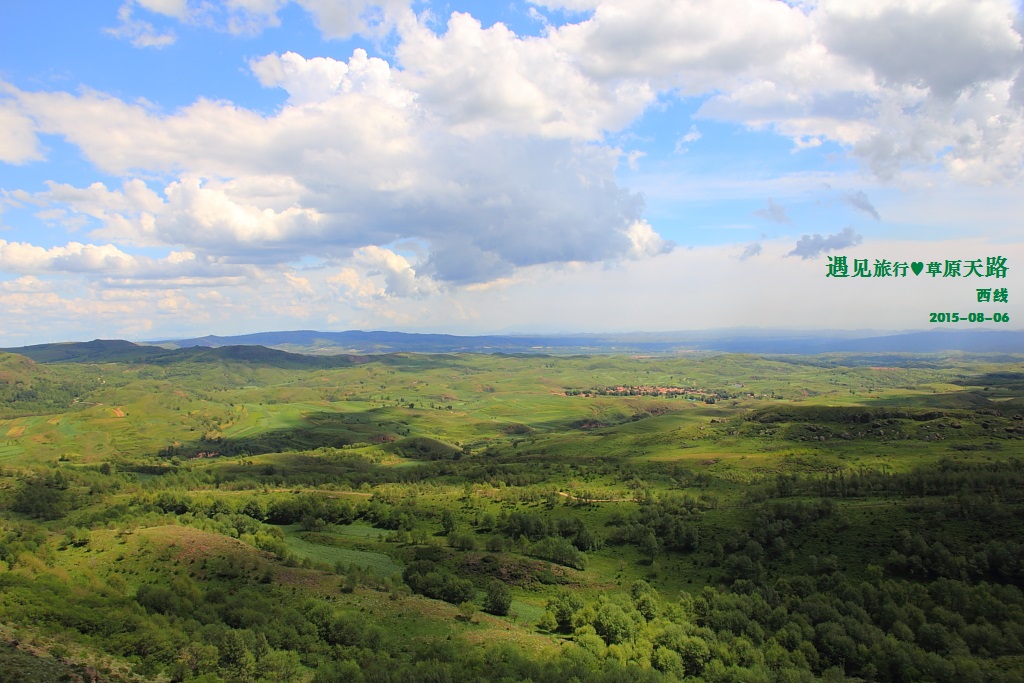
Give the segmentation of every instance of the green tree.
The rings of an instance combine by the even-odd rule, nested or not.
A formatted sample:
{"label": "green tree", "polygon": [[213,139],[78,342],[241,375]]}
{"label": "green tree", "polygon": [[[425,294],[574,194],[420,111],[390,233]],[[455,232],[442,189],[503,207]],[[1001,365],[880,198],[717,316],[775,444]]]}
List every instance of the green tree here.
{"label": "green tree", "polygon": [[584,607],[584,603],[581,597],[574,593],[563,590],[548,602],[547,606],[556,621],[556,628],[565,631],[571,630],[573,618]]}
{"label": "green tree", "polygon": [[457,520],[453,512],[449,509],[446,508],[441,511],[440,520],[443,534],[447,536],[453,533],[457,527]]}
{"label": "green tree", "polygon": [[512,596],[510,589],[506,584],[494,578],[488,585],[484,602],[484,610],[489,613],[500,616],[507,615],[511,606]]}
{"label": "green tree", "polygon": [[232,678],[243,683],[249,683],[255,680],[256,674],[256,661],[255,657],[246,644],[240,632],[236,630],[230,630],[225,633],[220,648],[220,661],[222,669]]}
{"label": "green tree", "polygon": [[289,650],[271,650],[259,660],[257,667],[258,677],[258,683],[293,683],[303,679],[303,669],[297,652]]}
{"label": "green tree", "polygon": [[681,655],[675,651],[665,647],[660,646],[655,649],[651,659],[651,663],[654,668],[660,671],[674,675],[678,678],[682,679],[685,673],[685,669]]}
{"label": "green tree", "polygon": [[610,601],[602,604],[598,609],[594,627],[596,631],[609,644],[615,644],[622,643],[632,638],[637,630],[637,626],[620,606]]}
{"label": "green tree", "polygon": [[659,614],[661,610],[660,597],[655,589],[644,580],[637,580],[630,586],[630,591],[634,606],[644,617],[648,621],[655,619]]}
{"label": "green tree", "polygon": [[540,630],[548,632],[553,632],[559,629],[559,624],[554,614],[550,610],[546,610],[542,615],[537,625]]}

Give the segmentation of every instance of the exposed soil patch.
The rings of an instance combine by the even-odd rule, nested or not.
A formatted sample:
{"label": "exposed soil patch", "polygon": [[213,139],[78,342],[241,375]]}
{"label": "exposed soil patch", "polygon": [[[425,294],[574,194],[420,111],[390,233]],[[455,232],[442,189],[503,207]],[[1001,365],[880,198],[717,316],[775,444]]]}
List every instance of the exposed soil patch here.
{"label": "exposed soil patch", "polygon": [[549,574],[555,576],[560,583],[567,584],[572,582],[571,572],[563,567],[539,560],[528,560],[502,554],[467,553],[462,557],[461,570],[467,573],[493,577],[505,583],[513,585],[527,585],[539,580],[542,575]]}
{"label": "exposed soil patch", "polygon": [[588,419],[583,419],[581,420],[577,420],[570,424],[570,428],[587,431],[590,430],[604,428],[609,426],[608,423],[596,420]]}

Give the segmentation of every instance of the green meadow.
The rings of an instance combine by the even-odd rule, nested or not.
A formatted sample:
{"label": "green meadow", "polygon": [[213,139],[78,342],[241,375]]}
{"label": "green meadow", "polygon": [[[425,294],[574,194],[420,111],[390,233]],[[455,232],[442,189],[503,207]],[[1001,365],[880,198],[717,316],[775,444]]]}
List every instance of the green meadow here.
{"label": "green meadow", "polygon": [[334,358],[250,353],[244,359],[214,351],[198,356],[107,354],[101,362],[36,362],[9,353],[0,357],[0,669],[12,681],[656,681],[1022,681],[1024,667],[1024,357],[955,354],[778,356],[695,354],[673,357],[394,354]]}

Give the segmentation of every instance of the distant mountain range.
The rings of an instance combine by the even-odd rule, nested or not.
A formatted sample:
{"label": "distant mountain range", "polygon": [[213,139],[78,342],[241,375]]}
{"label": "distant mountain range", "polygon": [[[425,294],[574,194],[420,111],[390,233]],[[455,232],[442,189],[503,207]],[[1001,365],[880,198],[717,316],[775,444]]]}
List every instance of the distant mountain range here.
{"label": "distant mountain range", "polygon": [[762,354],[881,353],[925,353],[948,352],[1024,354],[1024,331],[970,330],[939,330],[893,334],[807,332],[799,334],[765,331],[725,331],[665,333],[599,334],[517,336],[511,335],[466,336],[378,331],[331,332],[300,330],[160,341],[140,344],[117,340],[44,344],[0,350],[20,354],[39,362],[155,362],[235,360],[263,363],[280,367],[335,367],[353,362],[352,355],[399,353],[452,353],[615,354],[654,355],[708,351]]}
{"label": "distant mountain range", "polygon": [[834,352],[892,352],[925,353],[946,351],[1024,353],[1024,331],[970,330],[937,330],[896,334],[864,334],[816,332],[800,333],[753,331],[713,331],[666,333],[599,334],[517,336],[512,335],[465,336],[377,331],[358,331],[328,332],[301,330],[282,332],[270,332],[224,337],[212,336],[155,343],[170,348],[184,348],[202,346],[215,348],[231,345],[259,345],[288,351],[314,354],[412,352],[441,353],[463,352],[486,353],[637,353],[660,354],[682,351],[716,351],[771,354],[810,354]]}

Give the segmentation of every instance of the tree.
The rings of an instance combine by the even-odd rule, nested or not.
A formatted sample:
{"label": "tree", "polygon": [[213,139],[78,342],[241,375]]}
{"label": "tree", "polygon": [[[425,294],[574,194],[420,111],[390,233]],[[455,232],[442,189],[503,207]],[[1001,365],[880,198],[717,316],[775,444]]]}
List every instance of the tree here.
{"label": "tree", "polygon": [[239,631],[231,630],[225,633],[220,648],[220,662],[223,669],[231,676],[241,681],[249,682],[255,680],[256,666],[256,659],[248,647]]}
{"label": "tree", "polygon": [[631,585],[630,590],[631,595],[635,608],[649,621],[657,617],[661,610],[660,597],[655,589],[643,580],[637,580]]}
{"label": "tree", "polygon": [[597,633],[609,644],[615,644],[622,643],[632,638],[637,630],[637,626],[629,617],[619,605],[611,602],[606,602],[597,609],[597,619],[593,625]]}
{"label": "tree", "polygon": [[681,679],[685,672],[683,660],[680,654],[666,647],[659,646],[654,651],[651,660],[652,666],[656,669],[663,672],[671,674]]}
{"label": "tree", "polygon": [[464,621],[475,623],[476,607],[471,601],[468,600],[458,605],[459,614],[459,618]]}
{"label": "tree", "polygon": [[504,616],[508,614],[512,600],[512,595],[508,585],[498,580],[494,579],[488,584],[484,604],[484,610],[489,613],[500,616]]}
{"label": "tree", "polygon": [[563,590],[554,598],[549,601],[547,606],[556,622],[556,628],[566,631],[571,629],[573,617],[584,607],[584,603],[581,597],[574,593]]}
{"label": "tree", "polygon": [[75,497],[69,489],[70,485],[63,473],[59,472],[42,477],[38,477],[25,481],[15,495],[11,507],[13,511],[32,517],[50,520],[62,517],[75,507]]}
{"label": "tree", "polygon": [[457,521],[454,514],[450,509],[445,508],[441,513],[440,520],[443,534],[447,536],[453,533],[457,527]]}
{"label": "tree", "polygon": [[553,632],[557,630],[559,626],[554,614],[550,610],[546,610],[542,615],[537,625],[540,630],[548,632]]}

